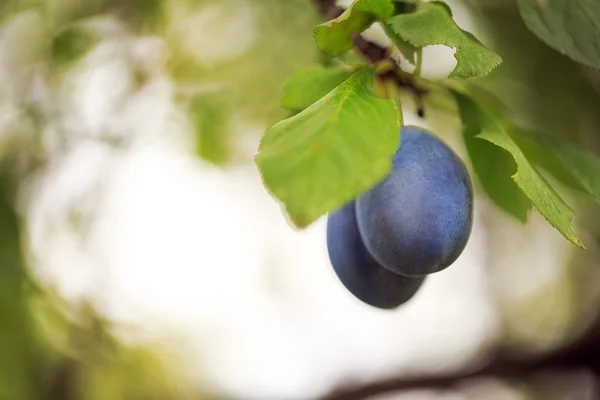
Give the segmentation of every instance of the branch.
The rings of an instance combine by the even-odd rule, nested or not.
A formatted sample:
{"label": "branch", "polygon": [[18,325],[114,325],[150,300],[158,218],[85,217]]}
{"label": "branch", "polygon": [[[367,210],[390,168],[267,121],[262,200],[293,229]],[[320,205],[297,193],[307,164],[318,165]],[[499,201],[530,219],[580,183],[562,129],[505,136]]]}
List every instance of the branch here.
{"label": "branch", "polygon": [[[444,390],[450,388],[457,384],[476,378],[491,377],[508,381],[522,380],[542,371],[555,370],[553,371],[567,370],[574,367],[591,367],[585,363],[576,362],[576,359],[541,360],[534,362],[496,361],[483,368],[473,372],[462,371],[438,377],[421,377],[408,379],[396,378],[379,381],[359,387],[345,389],[336,391],[321,398],[321,400],[358,400],[385,393],[413,390],[430,389]],[[593,367],[591,370],[598,371]]]}
{"label": "branch", "polygon": [[[359,34],[355,34],[352,38],[355,50],[364,56],[370,63],[375,64],[387,62],[397,66],[397,62],[391,57],[389,49],[378,45],[365,39]],[[392,71],[390,71],[378,77],[383,80],[393,79],[399,87],[404,88],[412,93],[417,105],[417,113],[419,117],[424,118],[425,114],[423,98],[428,92],[428,90],[418,85],[409,77],[402,77]],[[313,0],[316,8],[324,18],[328,20],[336,18],[344,12],[343,8],[336,6],[336,0]]]}
{"label": "branch", "polygon": [[506,380],[521,381],[543,371],[561,371],[584,368],[593,372],[596,376],[600,375],[600,320],[596,315],[596,323],[581,337],[577,338],[568,346],[537,357],[524,358],[518,359],[510,358],[498,348],[494,353],[494,357],[484,366],[473,371],[456,371],[443,376],[432,377],[398,378],[385,379],[358,387],[348,387],[332,392],[319,400],[356,400],[363,399],[380,394],[395,391],[402,391],[424,389],[446,389],[470,379],[490,377]]}

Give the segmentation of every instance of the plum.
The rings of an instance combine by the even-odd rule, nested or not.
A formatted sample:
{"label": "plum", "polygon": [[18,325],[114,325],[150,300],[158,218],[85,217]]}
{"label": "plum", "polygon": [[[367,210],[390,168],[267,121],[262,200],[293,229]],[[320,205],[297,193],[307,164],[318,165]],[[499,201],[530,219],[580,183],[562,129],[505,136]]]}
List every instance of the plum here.
{"label": "plum", "polygon": [[354,201],[329,215],[327,223],[327,244],[330,261],[338,277],[345,287],[357,298],[363,302],[377,308],[386,309],[393,309],[406,302],[413,297],[423,282],[425,278],[410,278],[393,273],[379,265],[368,252],[363,243],[357,228]]}
{"label": "plum", "polygon": [[411,277],[422,276],[440,271],[452,264],[464,250],[472,230],[473,208],[473,191],[470,176],[463,162],[454,151],[436,136],[418,127],[404,127],[401,131],[401,144],[393,159],[392,169],[387,177],[370,190],[355,200],[356,216],[359,233],[367,250],[377,263],[395,273]]}

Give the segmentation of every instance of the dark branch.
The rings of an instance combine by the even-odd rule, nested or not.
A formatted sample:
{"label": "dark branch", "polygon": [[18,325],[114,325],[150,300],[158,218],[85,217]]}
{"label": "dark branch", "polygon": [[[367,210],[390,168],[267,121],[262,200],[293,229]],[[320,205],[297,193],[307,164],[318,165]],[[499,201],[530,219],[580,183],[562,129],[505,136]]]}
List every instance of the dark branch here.
{"label": "dark branch", "polygon": [[512,381],[524,381],[542,372],[557,372],[578,369],[587,369],[597,377],[600,373],[600,320],[597,315],[597,322],[581,337],[575,338],[571,344],[552,352],[536,357],[514,359],[516,358],[505,355],[506,351],[498,349],[494,352],[493,357],[488,363],[477,369],[470,371],[456,371],[443,376],[408,378],[395,378],[378,381],[358,387],[348,387],[335,391],[319,400],[357,400],[388,392],[424,389],[447,389],[471,379],[489,377]]}
{"label": "dark branch", "polygon": [[542,371],[563,371],[575,367],[586,367],[595,370],[578,358],[558,358],[556,359],[545,359],[532,362],[504,361],[496,361],[483,368],[473,372],[460,371],[437,377],[397,378],[378,381],[363,386],[338,390],[320,399],[323,400],[356,400],[365,399],[382,393],[426,389],[435,389],[440,390],[449,389],[458,384],[476,378],[484,378],[489,377],[511,381],[525,380]]}
{"label": "dark branch", "polygon": [[327,20],[336,18],[343,13],[344,9],[336,6],[335,0],[313,0],[316,8],[322,16],[324,16]]}

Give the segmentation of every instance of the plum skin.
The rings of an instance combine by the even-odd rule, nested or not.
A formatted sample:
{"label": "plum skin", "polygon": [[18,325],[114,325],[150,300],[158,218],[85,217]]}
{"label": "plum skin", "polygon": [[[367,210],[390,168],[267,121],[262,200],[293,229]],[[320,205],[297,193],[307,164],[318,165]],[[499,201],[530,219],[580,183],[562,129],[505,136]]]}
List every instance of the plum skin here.
{"label": "plum skin", "polygon": [[404,126],[401,131],[401,144],[393,159],[392,168],[388,176],[378,184],[355,201],[357,224],[366,249],[379,264],[395,273],[414,277],[439,272],[453,263],[463,251],[471,234],[473,215],[473,192],[471,179],[465,165],[455,152],[437,137],[421,128]]}
{"label": "plum skin", "polygon": [[412,298],[421,286],[425,278],[410,278],[393,273],[379,265],[368,252],[363,243],[358,230],[355,212],[355,202],[350,202],[329,216],[327,222],[327,245],[329,257],[334,270],[341,282],[356,298],[369,305],[382,309],[393,309],[405,303]]}

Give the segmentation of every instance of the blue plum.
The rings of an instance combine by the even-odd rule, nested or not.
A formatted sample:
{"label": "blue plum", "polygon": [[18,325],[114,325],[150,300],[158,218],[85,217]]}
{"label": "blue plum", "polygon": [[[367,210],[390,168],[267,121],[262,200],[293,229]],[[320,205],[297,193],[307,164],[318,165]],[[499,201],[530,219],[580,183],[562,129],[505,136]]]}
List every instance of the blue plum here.
{"label": "blue plum", "polygon": [[471,180],[465,165],[452,149],[431,133],[416,127],[404,127],[401,131],[401,144],[393,159],[392,170],[384,180],[356,200],[356,215],[359,232],[368,251],[378,263],[393,272],[407,276],[422,276],[440,271],[452,264],[464,250],[472,230],[473,208],[473,193]]}
{"label": "blue plum", "polygon": [[387,270],[377,263],[366,250],[357,228],[354,202],[351,202],[329,216],[327,223],[327,244],[330,261],[338,277],[345,287],[356,297],[363,302],[377,308],[386,309],[395,308],[411,299],[423,283],[424,278],[410,278],[398,275]]}

